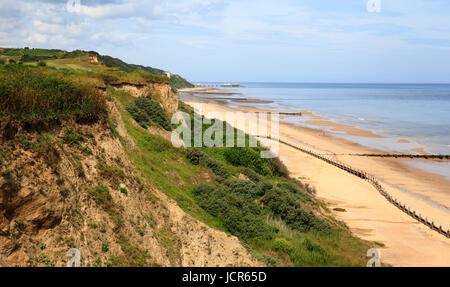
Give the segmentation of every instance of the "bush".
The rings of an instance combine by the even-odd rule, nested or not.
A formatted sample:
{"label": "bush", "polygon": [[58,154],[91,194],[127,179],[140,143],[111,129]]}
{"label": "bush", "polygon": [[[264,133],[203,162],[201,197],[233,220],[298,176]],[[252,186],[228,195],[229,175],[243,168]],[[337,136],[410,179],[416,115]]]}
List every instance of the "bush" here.
{"label": "bush", "polygon": [[217,179],[219,182],[222,181],[228,177],[229,175],[225,168],[224,167],[220,162],[216,160],[211,158],[199,149],[197,148],[187,148],[186,151],[186,156],[192,164],[196,165],[201,164],[211,169],[216,176],[218,177]]}
{"label": "bush", "polygon": [[266,160],[268,161],[269,168],[271,171],[273,175],[284,177],[287,177],[289,173],[287,168],[281,161],[278,157],[276,157],[274,158]]}
{"label": "bush", "polygon": [[207,156],[206,155],[203,159],[204,162],[206,166],[210,168],[217,177],[217,179],[219,182],[224,180],[225,179],[229,176],[228,172],[226,171],[224,167],[219,161],[212,159]]}
{"label": "bush", "polygon": [[281,182],[277,184],[277,187],[285,190],[292,193],[297,194],[301,193],[300,189],[295,185],[291,183],[287,182]]}
{"label": "bush", "polygon": [[126,109],[137,123],[143,127],[145,129],[147,128],[150,121],[150,117],[143,111],[137,107],[135,103],[130,103],[126,108]]}
{"label": "bush", "polygon": [[201,161],[205,155],[202,151],[196,148],[187,148],[185,152],[188,159],[193,165],[199,165]]}
{"label": "bush", "polygon": [[[290,182],[284,182],[284,181],[277,184],[277,187],[293,194],[296,194],[299,199],[304,202],[308,201],[312,201],[311,200],[310,196],[309,196],[298,187],[298,185]],[[304,189],[306,188],[304,187],[303,187]]]}
{"label": "bush", "polygon": [[226,184],[231,191],[237,194],[243,195],[248,197],[255,198],[264,195],[264,191],[262,190],[260,186],[250,181],[234,179],[230,180]]}
{"label": "bush", "polygon": [[265,217],[260,206],[255,203],[244,198],[236,194],[232,193],[221,187],[216,187],[203,184],[194,187],[193,192],[196,200],[200,206],[212,215],[221,220],[224,225],[232,234],[238,236],[241,240],[273,239],[274,229],[265,222]]}
{"label": "bush", "polygon": [[297,196],[285,190],[279,188],[275,188],[265,194],[265,195],[261,200],[270,211],[276,216],[281,218],[286,224],[292,228],[303,232],[307,232],[311,230],[325,233],[330,231],[330,224],[326,221],[316,216],[313,212],[304,210],[301,205]]}
{"label": "bush", "polygon": [[273,184],[270,182],[265,180],[258,182],[258,186],[262,191],[264,193],[273,188]]}
{"label": "bush", "polygon": [[[231,148],[226,148],[224,154],[226,160],[231,164],[237,166],[250,168],[251,169],[260,175],[266,176],[267,175],[280,176],[284,177],[287,176],[287,168],[283,164],[278,158],[261,158],[260,153],[263,149],[260,147],[256,147],[252,148],[248,147],[235,147]],[[251,180],[260,180],[254,175],[250,175],[249,178],[254,178]]]}
{"label": "bush", "polygon": [[287,239],[281,238],[277,238],[274,240],[273,247],[272,245],[273,250],[280,252],[288,253],[292,252],[293,249],[291,243],[286,240]]}
{"label": "bush", "polygon": [[0,58],[0,65],[2,65],[6,64],[6,60],[2,58]]}
{"label": "bush", "polygon": [[108,243],[104,242],[102,244],[102,252],[107,252],[109,250],[109,246]]}
{"label": "bush", "polygon": [[140,97],[134,101],[134,102],[127,106],[127,110],[132,116],[141,126],[145,128],[149,125],[154,124],[166,130],[171,130],[170,122],[166,114],[160,104],[151,100],[149,97]]}
{"label": "bush", "polygon": [[250,168],[259,174],[266,175],[270,174],[270,171],[267,165],[264,164],[264,159],[260,158],[260,154],[254,149],[246,147],[234,147],[225,149],[224,155],[226,160],[231,164],[237,166],[241,166]]}
{"label": "bush", "polygon": [[128,192],[126,188],[121,187],[120,190],[121,193],[127,196],[128,196]]}
{"label": "bush", "polygon": [[39,61],[38,64],[38,66],[43,67],[47,66],[47,63],[44,61]]}
{"label": "bush", "polygon": [[264,178],[253,170],[249,168],[245,167],[241,167],[238,169],[240,173],[244,174],[246,176],[252,181],[256,183],[257,183],[263,180]]}

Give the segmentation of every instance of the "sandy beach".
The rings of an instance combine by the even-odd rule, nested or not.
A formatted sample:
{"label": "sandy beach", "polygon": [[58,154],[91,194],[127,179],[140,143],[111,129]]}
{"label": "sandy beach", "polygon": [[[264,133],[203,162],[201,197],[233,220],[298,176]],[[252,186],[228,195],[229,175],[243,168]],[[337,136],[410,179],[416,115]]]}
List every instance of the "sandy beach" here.
{"label": "sandy beach", "polygon": [[[428,228],[403,212],[386,200],[370,183],[325,162],[284,144],[279,144],[279,157],[287,166],[291,176],[316,187],[317,197],[328,203],[331,210],[338,207],[345,209],[345,213],[334,211],[336,217],[344,221],[355,235],[363,239],[382,243],[386,246],[380,249],[383,262],[395,266],[450,266],[450,239]],[[443,176],[418,169],[404,163],[414,159],[383,158],[356,156],[350,154],[386,153],[387,152],[367,148],[358,144],[319,129],[296,125],[292,123],[280,122],[279,139],[294,145],[303,146],[320,153],[334,154],[333,158],[352,167],[366,172],[376,177],[390,194],[417,210],[423,215],[442,225],[450,226],[450,181]],[[315,126],[327,126],[334,130],[360,137],[382,137],[370,131],[332,122],[311,114],[307,111],[301,112],[311,117],[309,124]],[[222,113],[230,111],[265,111],[249,106],[230,107],[223,101],[189,98],[185,103],[192,105],[197,102],[202,102],[202,114],[213,112]]]}

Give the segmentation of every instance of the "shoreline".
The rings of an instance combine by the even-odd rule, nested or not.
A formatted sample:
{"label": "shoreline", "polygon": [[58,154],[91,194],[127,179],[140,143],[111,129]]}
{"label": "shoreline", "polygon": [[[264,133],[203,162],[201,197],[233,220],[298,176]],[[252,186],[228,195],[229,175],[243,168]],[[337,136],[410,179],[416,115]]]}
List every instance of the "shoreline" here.
{"label": "shoreline", "polygon": [[[360,238],[372,241],[381,242],[387,246],[381,249],[385,262],[397,266],[450,266],[450,239],[438,234],[404,214],[385,199],[370,185],[327,164],[286,146],[280,145],[280,158],[287,166],[292,176],[317,188],[317,197],[324,200],[333,208],[339,207],[344,208],[346,212],[333,212],[335,217],[346,222],[353,233]],[[280,139],[296,144],[305,145],[318,151],[335,153],[334,158],[348,165],[370,173],[380,180],[384,188],[397,198],[439,222],[450,223],[450,194],[445,190],[450,185],[450,181],[441,175],[431,173],[405,164],[406,159],[353,157],[347,154],[354,153],[384,153],[386,152],[368,148],[344,138],[334,136],[326,131],[297,125],[280,121]],[[243,106],[231,107],[224,101],[199,99],[203,104],[204,113],[234,111],[264,111],[264,109]],[[196,102],[194,95],[192,101],[185,101],[188,105]],[[360,130],[362,136],[370,134],[366,131]],[[354,128],[340,126],[340,128]],[[301,113],[307,115],[307,111]]]}

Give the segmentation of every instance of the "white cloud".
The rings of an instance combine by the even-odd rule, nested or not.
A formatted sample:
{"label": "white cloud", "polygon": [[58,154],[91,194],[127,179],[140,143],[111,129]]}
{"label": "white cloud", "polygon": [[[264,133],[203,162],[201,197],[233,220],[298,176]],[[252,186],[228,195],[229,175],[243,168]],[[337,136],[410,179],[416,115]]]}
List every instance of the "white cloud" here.
{"label": "white cloud", "polygon": [[37,33],[32,34],[32,35],[25,39],[25,43],[32,44],[42,44],[47,42],[49,36]]}

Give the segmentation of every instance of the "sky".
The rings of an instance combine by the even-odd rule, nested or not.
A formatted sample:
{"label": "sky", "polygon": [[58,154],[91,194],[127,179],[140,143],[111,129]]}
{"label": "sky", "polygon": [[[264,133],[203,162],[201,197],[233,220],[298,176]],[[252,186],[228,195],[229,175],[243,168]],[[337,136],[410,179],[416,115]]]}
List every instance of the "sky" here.
{"label": "sky", "polygon": [[298,82],[393,83],[450,83],[450,0],[369,0],[379,2],[380,11],[367,6],[367,0],[146,0],[0,0],[0,47],[22,47],[94,50],[102,54],[120,58],[127,62],[155,67],[179,74],[193,82],[217,81],[222,82]]}

